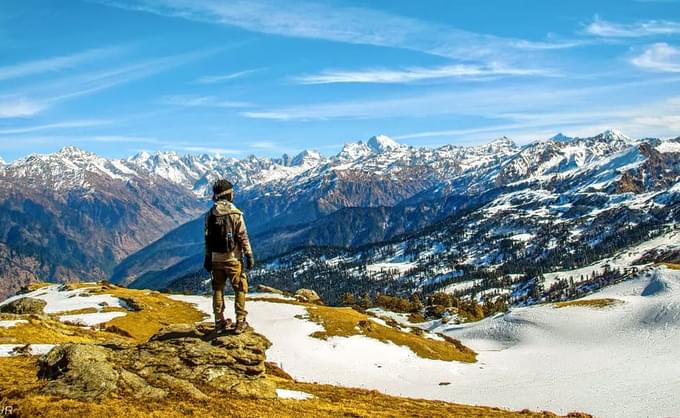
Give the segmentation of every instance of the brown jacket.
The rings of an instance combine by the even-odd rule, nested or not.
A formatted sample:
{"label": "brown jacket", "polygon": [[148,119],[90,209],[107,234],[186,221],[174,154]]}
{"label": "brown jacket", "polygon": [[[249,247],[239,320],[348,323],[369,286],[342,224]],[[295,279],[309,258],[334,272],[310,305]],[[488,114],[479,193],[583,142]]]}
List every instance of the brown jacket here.
{"label": "brown jacket", "polygon": [[220,216],[228,214],[232,223],[235,238],[236,248],[232,253],[222,253],[212,252],[212,262],[219,262],[235,260],[241,261],[244,255],[252,256],[252,251],[247,232],[245,221],[242,212],[238,209],[232,203],[227,200],[218,200],[213,206],[210,212],[205,215],[205,229],[206,245],[205,249],[206,253],[209,251],[207,242],[208,230],[208,219],[211,213]]}

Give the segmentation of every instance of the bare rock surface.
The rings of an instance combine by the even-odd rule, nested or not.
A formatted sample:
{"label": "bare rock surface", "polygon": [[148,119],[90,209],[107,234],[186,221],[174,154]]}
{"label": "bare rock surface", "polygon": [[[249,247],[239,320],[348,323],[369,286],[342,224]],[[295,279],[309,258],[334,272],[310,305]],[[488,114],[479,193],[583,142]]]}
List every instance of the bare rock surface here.
{"label": "bare rock surface", "polygon": [[6,304],[0,307],[0,312],[4,313],[23,314],[35,314],[39,315],[44,313],[44,308],[48,303],[41,299],[32,298],[28,297],[24,297],[13,301]]}
{"label": "bare rock surface", "polygon": [[108,345],[68,344],[57,346],[40,359],[39,377],[49,380],[41,392],[46,394],[89,401],[119,395],[157,399],[172,395],[188,396],[198,400],[208,399],[211,392],[251,398],[276,398],[276,386],[265,374],[265,351],[271,344],[265,337],[249,330],[240,335],[226,334],[216,334],[209,328],[190,325],[172,325],[161,330],[147,342],[136,346]]}
{"label": "bare rock surface", "polygon": [[311,289],[301,288],[295,292],[295,297],[299,300],[304,302],[313,303],[322,303],[321,299],[317,292]]}

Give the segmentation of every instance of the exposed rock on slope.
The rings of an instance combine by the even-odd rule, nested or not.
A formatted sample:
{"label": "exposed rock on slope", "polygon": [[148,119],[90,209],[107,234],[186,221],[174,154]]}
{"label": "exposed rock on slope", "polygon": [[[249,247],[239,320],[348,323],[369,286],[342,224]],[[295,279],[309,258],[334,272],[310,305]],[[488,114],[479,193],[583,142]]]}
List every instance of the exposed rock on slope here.
{"label": "exposed rock on slope", "polygon": [[69,344],[58,346],[40,359],[39,376],[50,380],[41,391],[46,394],[88,401],[101,399],[117,394],[146,399],[161,399],[173,393],[201,400],[208,399],[210,391],[218,390],[242,397],[255,398],[276,398],[276,384],[265,376],[265,351],[272,344],[264,337],[251,331],[240,335],[216,335],[205,334],[192,325],[174,325],[161,330],[147,342],[138,346]]}
{"label": "exposed rock on slope", "polygon": [[38,315],[43,314],[44,307],[48,304],[44,300],[28,297],[24,297],[26,298],[21,298],[8,303],[0,307],[0,312],[4,313],[23,314],[36,314]]}

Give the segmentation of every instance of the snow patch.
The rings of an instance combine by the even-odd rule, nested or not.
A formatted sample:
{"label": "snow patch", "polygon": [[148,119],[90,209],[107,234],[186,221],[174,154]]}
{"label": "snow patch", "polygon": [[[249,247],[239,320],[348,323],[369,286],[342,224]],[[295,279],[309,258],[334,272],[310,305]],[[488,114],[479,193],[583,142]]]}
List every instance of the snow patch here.
{"label": "snow patch", "polygon": [[[19,348],[25,346],[22,344],[0,344],[0,357],[10,357],[14,356],[19,355],[15,350]],[[53,344],[29,344],[29,351],[31,355],[43,355],[48,353],[55,345]]]}
{"label": "snow patch", "polygon": [[311,394],[305,392],[285,389],[276,388],[276,392],[278,397],[282,399],[286,399],[305,400],[313,398]]}
{"label": "snow patch", "polygon": [[115,318],[124,316],[128,313],[124,312],[118,312],[115,311],[111,312],[102,312],[81,314],[65,315],[59,317],[60,322],[69,322],[89,327],[105,323]]}
{"label": "snow patch", "polygon": [[23,323],[28,323],[28,321],[26,320],[0,320],[0,327],[5,328],[10,328]]}

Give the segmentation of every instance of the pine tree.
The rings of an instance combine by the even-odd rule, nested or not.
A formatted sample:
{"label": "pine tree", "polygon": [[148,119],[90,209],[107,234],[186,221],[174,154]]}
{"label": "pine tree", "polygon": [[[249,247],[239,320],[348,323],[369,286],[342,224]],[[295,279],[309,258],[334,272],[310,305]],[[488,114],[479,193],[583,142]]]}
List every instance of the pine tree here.
{"label": "pine tree", "polygon": [[423,307],[423,305],[419,296],[417,292],[412,295],[411,302],[411,311],[415,313],[418,313],[422,311]]}
{"label": "pine tree", "polygon": [[342,305],[345,306],[353,306],[357,303],[356,302],[354,295],[348,292],[343,295],[342,300]]}
{"label": "pine tree", "polygon": [[370,296],[368,292],[366,292],[362,297],[360,302],[360,306],[364,309],[368,309],[368,308],[372,307],[373,304]]}

